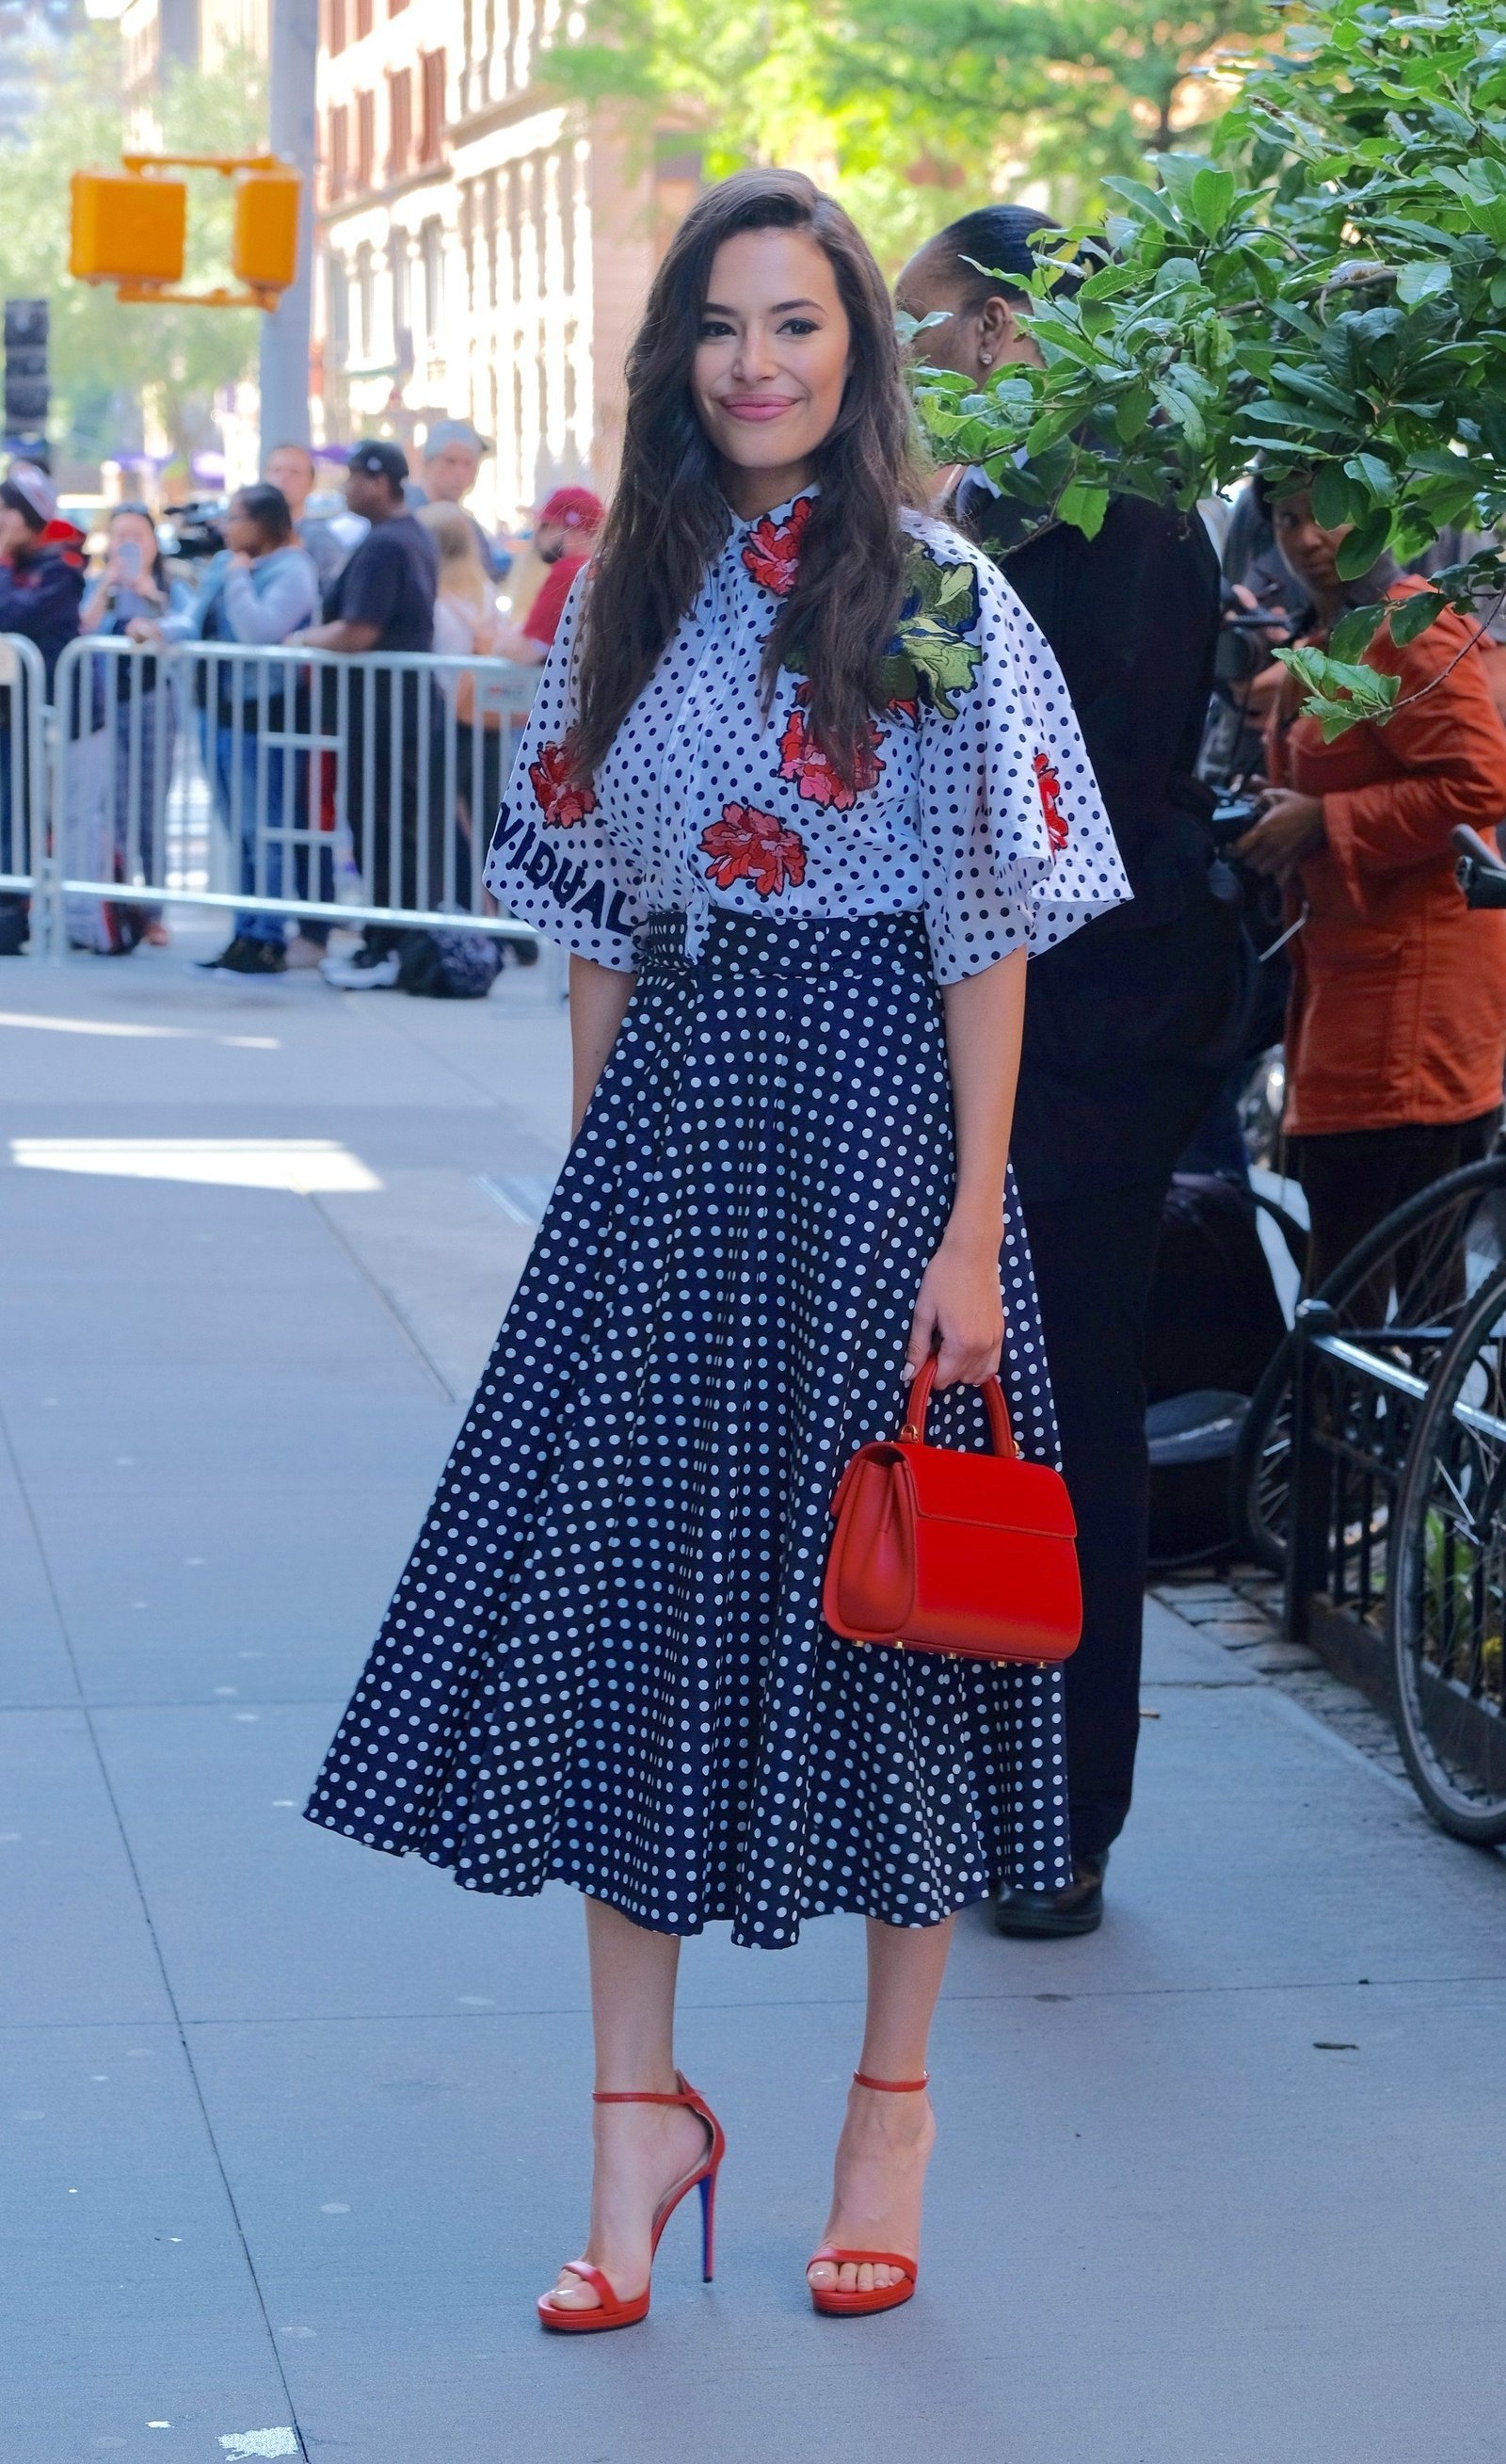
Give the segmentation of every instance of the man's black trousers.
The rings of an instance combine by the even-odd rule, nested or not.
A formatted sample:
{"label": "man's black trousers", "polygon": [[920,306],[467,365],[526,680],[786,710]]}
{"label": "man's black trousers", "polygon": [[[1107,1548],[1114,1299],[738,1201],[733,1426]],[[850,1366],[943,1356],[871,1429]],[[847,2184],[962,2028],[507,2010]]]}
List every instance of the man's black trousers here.
{"label": "man's black trousers", "polygon": [[1040,1304],[1046,1353],[1061,1437],[1064,1472],[1078,1521],[1084,1617],[1081,1644],[1066,1664],[1067,1750],[1073,1853],[1078,1861],[1097,1859],[1121,1832],[1129,1809],[1139,1731],[1139,1693],[1148,1525],[1148,1464],[1144,1372],[1145,1319],[1166,1197],[1175,1161],[1218,1088],[1216,1067],[1162,1064],[1120,1089],[1118,1111],[1135,1123],[1144,1174],[1131,1181],[1045,1197],[1024,1190],[1021,1199]]}

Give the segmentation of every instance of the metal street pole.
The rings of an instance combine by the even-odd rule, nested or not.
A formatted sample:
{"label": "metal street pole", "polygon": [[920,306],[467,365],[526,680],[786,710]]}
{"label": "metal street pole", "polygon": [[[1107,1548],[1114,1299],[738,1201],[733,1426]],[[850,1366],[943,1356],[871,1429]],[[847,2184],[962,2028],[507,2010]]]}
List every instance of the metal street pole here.
{"label": "metal street pole", "polygon": [[310,442],[309,371],[312,316],[315,169],[316,165],[316,77],[318,37],[318,0],[270,0],[270,141],[274,153],[295,165],[302,178],[296,276],[275,310],[263,319],[259,359],[261,455],[276,444]]}

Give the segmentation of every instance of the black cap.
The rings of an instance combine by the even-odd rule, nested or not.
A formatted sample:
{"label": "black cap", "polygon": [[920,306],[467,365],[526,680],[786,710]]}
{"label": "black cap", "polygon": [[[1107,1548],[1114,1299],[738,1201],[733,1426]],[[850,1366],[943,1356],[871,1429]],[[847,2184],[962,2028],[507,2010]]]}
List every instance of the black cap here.
{"label": "black cap", "polygon": [[400,490],[409,474],[408,461],[401,446],[389,440],[370,440],[359,444],[350,452],[347,469],[385,477],[395,490]]}

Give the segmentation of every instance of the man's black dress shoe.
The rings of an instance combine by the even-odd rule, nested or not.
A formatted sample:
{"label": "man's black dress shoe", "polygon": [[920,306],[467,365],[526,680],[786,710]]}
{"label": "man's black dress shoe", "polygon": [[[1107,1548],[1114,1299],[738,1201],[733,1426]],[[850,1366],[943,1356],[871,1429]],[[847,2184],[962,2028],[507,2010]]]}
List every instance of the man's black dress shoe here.
{"label": "man's black dress shoe", "polygon": [[1002,1889],[993,1900],[994,1924],[1000,1932],[1013,1937],[1040,1939],[1083,1935],[1097,1929],[1103,1920],[1102,1881],[1109,1856],[1106,1849],[1098,1858],[1074,1860],[1072,1884],[1057,1892],[1021,1892]]}

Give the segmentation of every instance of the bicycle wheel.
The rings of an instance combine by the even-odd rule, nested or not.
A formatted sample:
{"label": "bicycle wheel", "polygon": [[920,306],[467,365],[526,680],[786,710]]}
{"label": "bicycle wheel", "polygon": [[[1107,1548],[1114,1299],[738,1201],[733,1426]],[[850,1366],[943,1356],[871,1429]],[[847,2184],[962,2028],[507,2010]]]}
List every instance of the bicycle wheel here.
{"label": "bicycle wheel", "polygon": [[[1385,1350],[1426,1378],[1452,1331],[1462,1308],[1506,1253],[1506,1153],[1462,1168],[1420,1192],[1385,1219],[1354,1248],[1314,1296],[1330,1304],[1356,1341]],[[1233,1528],[1237,1544],[1255,1562],[1278,1574],[1285,1573],[1290,1476],[1293,1342],[1290,1334],[1273,1357],[1256,1388],[1236,1442],[1231,1466]]]}
{"label": "bicycle wheel", "polygon": [[1432,1818],[1451,1836],[1479,1846],[1506,1842],[1506,1273],[1503,1267],[1475,1294],[1433,1373],[1413,1436],[1395,1512],[1386,1613],[1393,1705],[1399,1741],[1417,1792]]}

